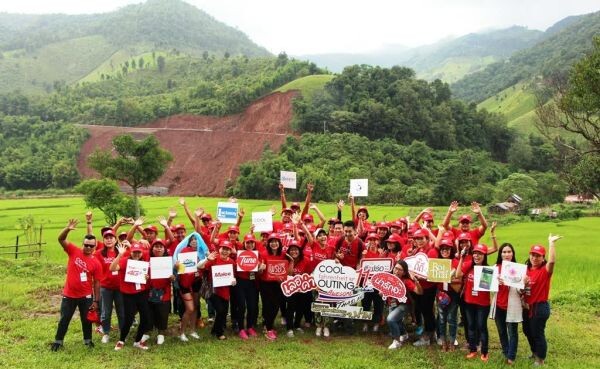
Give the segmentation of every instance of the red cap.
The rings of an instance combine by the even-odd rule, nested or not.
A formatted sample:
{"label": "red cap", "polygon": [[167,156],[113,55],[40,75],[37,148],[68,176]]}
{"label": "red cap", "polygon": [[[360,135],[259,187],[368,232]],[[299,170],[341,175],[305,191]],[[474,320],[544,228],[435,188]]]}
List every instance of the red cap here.
{"label": "red cap", "polygon": [[428,235],[425,231],[421,229],[416,229],[413,234],[413,238],[427,238],[428,236]]}
{"label": "red cap", "polygon": [[366,217],[368,220],[369,214],[368,210],[366,206],[360,206],[357,211],[357,214],[361,212],[362,211],[363,211],[366,213]]}
{"label": "red cap", "polygon": [[106,236],[111,236],[116,237],[116,236],[113,230],[111,229],[109,229],[105,231],[102,234],[103,238],[108,237]]}
{"label": "red cap", "polygon": [[423,214],[422,219],[425,221],[432,221],[434,220],[432,214],[427,212]]}
{"label": "red cap", "polygon": [[388,223],[384,221],[379,221],[381,222],[377,222],[376,227],[376,228],[380,228],[389,229],[389,227]]}
{"label": "red cap", "polygon": [[305,214],[302,218],[303,222],[310,221],[311,223],[314,222],[314,217],[310,214]]}
{"label": "red cap", "polygon": [[407,238],[410,239],[414,238],[414,229],[410,228],[412,229],[408,229],[407,234]]}
{"label": "red cap", "polygon": [[210,221],[212,220],[212,218],[211,214],[207,213],[203,213],[201,217],[201,220],[205,220]]}
{"label": "red cap", "polygon": [[216,227],[216,226],[218,222],[214,221],[211,221],[208,226],[209,229],[213,229],[212,228]]}
{"label": "red cap", "polygon": [[260,234],[261,236],[266,234],[267,235],[268,235],[272,232],[268,231],[261,231]]}
{"label": "red cap", "polygon": [[307,228],[310,233],[314,233],[315,229],[316,231],[316,226],[313,224],[311,224],[307,226]]}
{"label": "red cap", "polygon": [[174,230],[176,231],[181,229],[185,230],[185,225],[183,224],[177,224],[174,226]]}
{"label": "red cap", "polygon": [[530,253],[533,253],[545,256],[546,251],[544,247],[541,245],[533,245],[530,249]]}
{"label": "red cap", "polygon": [[464,214],[459,217],[459,223],[467,222],[470,223],[472,222],[472,219],[470,215]]}
{"label": "red cap", "polygon": [[256,242],[256,239],[253,234],[248,234],[244,236],[244,243],[250,241]]}
{"label": "red cap", "polygon": [[457,238],[458,241],[462,241],[466,240],[471,242],[472,240],[470,233],[466,232],[463,232],[459,234]]}
{"label": "red cap", "polygon": [[126,237],[125,238],[129,235],[128,234],[127,232],[120,232],[118,236],[119,239],[122,239],[122,237]]}
{"label": "red cap", "polygon": [[367,237],[366,236],[366,241],[368,241],[372,239],[377,240],[379,240],[379,236],[375,233],[369,233]]}
{"label": "red cap", "polygon": [[291,223],[284,223],[283,226],[283,230],[293,230],[293,224]]}
{"label": "red cap", "polygon": [[377,231],[376,230],[376,226],[375,228],[371,223],[365,223],[363,227],[364,231],[368,233]]}
{"label": "red cap", "polygon": [[473,249],[473,253],[475,252],[479,252],[487,256],[488,248],[486,245],[482,244],[477,244]]}
{"label": "red cap", "polygon": [[295,209],[300,209],[300,204],[297,202],[293,202],[291,206],[289,207],[292,209],[297,208]]}
{"label": "red cap", "polygon": [[337,218],[330,218],[328,222],[328,224],[333,224],[339,221]]}
{"label": "red cap", "polygon": [[286,212],[292,213],[293,215],[294,211],[290,208],[284,208],[283,210],[282,208],[281,214],[285,213]]}
{"label": "red cap", "polygon": [[111,230],[113,230],[112,227],[108,226],[104,226],[106,227],[102,227],[101,230],[101,235],[104,235],[105,232],[109,230],[113,231]]}
{"label": "red cap", "polygon": [[226,240],[224,240],[219,243],[219,248],[223,247],[225,248],[229,248],[231,250],[235,249],[234,248],[230,241]]}
{"label": "red cap", "polygon": [[163,240],[159,238],[157,238],[152,242],[152,246],[154,246],[156,244],[163,244],[161,245],[166,246],[166,242]]}
{"label": "red cap", "polygon": [[130,250],[130,252],[135,252],[137,251],[142,252],[143,250],[142,246],[138,243],[134,243],[131,247]]}
{"label": "red cap", "polygon": [[229,233],[230,232],[234,232],[239,234],[240,232],[239,227],[234,225],[233,226],[229,226],[227,232]]}
{"label": "red cap", "polygon": [[396,234],[392,234],[386,241],[386,242],[390,242],[397,243],[401,245],[402,243],[402,239],[400,235]]}
{"label": "red cap", "polygon": [[447,231],[443,233],[442,238],[451,239],[449,240],[454,240],[455,238],[454,233],[451,231]]}
{"label": "red cap", "polygon": [[440,243],[440,248],[444,247],[442,246],[447,246],[453,248],[454,248],[454,244],[452,239],[448,238],[442,238],[441,242]]}
{"label": "red cap", "polygon": [[152,231],[156,233],[158,233],[158,230],[156,226],[152,225],[146,227],[145,226],[144,231]]}
{"label": "red cap", "polygon": [[403,223],[407,225],[408,225],[408,221],[405,217],[401,217],[403,218],[400,218],[397,220],[398,222]]}
{"label": "red cap", "polygon": [[288,245],[288,252],[291,247],[295,247],[299,249],[300,249],[300,246],[296,240],[292,240]]}
{"label": "red cap", "polygon": [[[396,220],[392,222],[389,225],[390,228],[394,227],[398,228],[402,228],[402,222],[400,220]],[[405,221],[404,223],[406,223]]]}
{"label": "red cap", "polygon": [[270,240],[275,239],[279,241],[281,241],[281,239],[279,235],[279,234],[272,232],[274,233],[270,233],[268,237],[267,241],[270,242]]}

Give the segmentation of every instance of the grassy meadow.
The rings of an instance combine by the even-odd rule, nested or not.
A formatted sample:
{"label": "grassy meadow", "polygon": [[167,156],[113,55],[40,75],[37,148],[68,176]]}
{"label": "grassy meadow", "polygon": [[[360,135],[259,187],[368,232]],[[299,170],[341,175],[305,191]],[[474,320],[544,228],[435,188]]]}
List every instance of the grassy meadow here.
{"label": "grassy meadow", "polygon": [[[0,257],[0,365],[7,368],[78,368],[99,364],[111,368],[168,368],[194,365],[209,368],[388,368],[401,366],[408,368],[452,368],[505,367],[499,347],[497,331],[493,322],[489,322],[490,338],[490,361],[485,365],[479,360],[467,361],[462,350],[451,353],[441,352],[435,345],[422,350],[408,346],[392,352],[386,348],[391,342],[386,332],[348,335],[334,331],[328,340],[315,337],[312,329],[291,339],[284,336],[284,329],[279,329],[279,340],[268,343],[264,337],[243,342],[228,331],[228,340],[221,342],[210,337],[208,328],[200,329],[201,341],[184,344],[170,336],[162,347],[152,344],[148,353],[132,349],[130,339],[122,352],[113,352],[116,334],[112,332],[110,345],[101,345],[99,335],[93,335],[96,346],[91,352],[82,345],[79,318],[74,318],[65,339],[65,350],[52,354],[48,348],[54,336],[59,315],[60,294],[64,281],[66,257],[55,238],[71,216],[80,219],[82,224],[68,238],[77,243],[81,241],[85,227],[84,215],[86,208],[82,198],[64,198],[0,200],[0,245],[14,244],[15,236],[23,232],[17,228],[19,218],[32,215],[36,224],[44,224],[44,239],[47,243],[41,258],[23,258],[15,261],[13,256]],[[557,244],[557,263],[551,289],[552,314],[547,326],[549,349],[547,364],[548,368],[600,367],[600,359],[592,342],[600,342],[600,281],[596,271],[600,265],[600,254],[593,252],[600,243],[600,218],[588,217],[573,221],[539,223],[527,221],[503,226],[501,218],[497,231],[498,241],[514,243],[519,261],[524,261],[531,243],[547,243],[548,232],[565,236]],[[146,197],[141,200],[150,223],[173,207],[179,212],[175,221],[189,224],[176,197]],[[408,214],[413,217],[422,209],[403,207],[374,206],[369,208],[372,219],[392,219]],[[251,212],[281,207],[277,201],[240,200],[240,205],[248,213],[241,230],[247,230]],[[516,368],[527,368],[531,366],[526,338],[521,333]],[[187,201],[191,209],[201,206],[214,215],[218,199],[190,198]],[[335,215],[335,204],[318,204],[327,218]],[[104,225],[102,214],[96,210],[94,226],[97,231]],[[435,221],[441,221],[445,208],[435,208]],[[176,333],[177,319],[171,316],[171,332]],[[344,218],[348,218],[350,213],[348,206],[344,210]],[[482,240],[485,244],[490,242],[489,233]],[[462,345],[464,338],[460,328],[459,339]],[[495,261],[495,254],[489,261]]]}

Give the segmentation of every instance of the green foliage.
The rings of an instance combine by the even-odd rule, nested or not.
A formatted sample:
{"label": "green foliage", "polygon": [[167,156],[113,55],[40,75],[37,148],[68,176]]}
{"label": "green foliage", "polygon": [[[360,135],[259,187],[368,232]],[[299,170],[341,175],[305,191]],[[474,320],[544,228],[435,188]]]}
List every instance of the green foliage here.
{"label": "green foliage", "polygon": [[[75,191],[84,195],[84,200],[88,208],[96,208],[100,210],[104,213],[107,224],[116,224],[118,217],[132,217],[136,216],[136,201],[130,196],[124,195],[121,191],[115,180],[105,179],[98,180],[94,179],[90,179],[80,183],[75,187]],[[139,214],[144,215],[144,210],[140,205]]]}

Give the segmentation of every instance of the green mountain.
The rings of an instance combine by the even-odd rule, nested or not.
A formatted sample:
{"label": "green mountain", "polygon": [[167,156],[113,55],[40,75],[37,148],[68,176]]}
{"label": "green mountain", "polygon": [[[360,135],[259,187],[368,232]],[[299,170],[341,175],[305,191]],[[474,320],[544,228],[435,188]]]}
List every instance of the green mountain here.
{"label": "green mountain", "polygon": [[142,4],[130,5],[113,12],[89,15],[66,15],[62,14],[42,15],[0,14],[0,88],[5,91],[19,89],[25,92],[48,92],[60,84],[77,82],[106,62],[110,62],[111,56],[118,55],[118,59],[111,62],[118,64],[130,58],[137,58],[144,53],[176,50],[188,54],[199,56],[206,52],[212,55],[244,55],[250,57],[270,55],[268,51],[252,42],[245,34],[220,22],[197,8],[180,0],[149,0]]}

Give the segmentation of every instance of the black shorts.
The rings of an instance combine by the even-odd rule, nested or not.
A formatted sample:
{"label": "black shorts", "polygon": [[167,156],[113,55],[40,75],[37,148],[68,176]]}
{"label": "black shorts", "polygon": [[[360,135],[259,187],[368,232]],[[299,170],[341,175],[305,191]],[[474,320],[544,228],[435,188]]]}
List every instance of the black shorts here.
{"label": "black shorts", "polygon": [[200,290],[202,283],[202,279],[196,279],[190,288],[184,287],[180,287],[180,294],[182,295],[188,293],[198,293]]}

